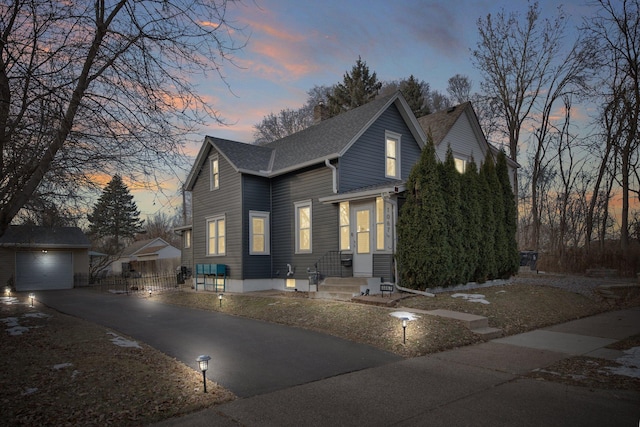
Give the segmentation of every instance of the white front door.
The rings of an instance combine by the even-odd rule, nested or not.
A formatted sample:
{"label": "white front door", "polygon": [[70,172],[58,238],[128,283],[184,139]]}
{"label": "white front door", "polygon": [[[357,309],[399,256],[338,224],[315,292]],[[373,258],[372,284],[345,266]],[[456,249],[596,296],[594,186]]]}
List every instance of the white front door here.
{"label": "white front door", "polygon": [[373,259],[372,254],[374,238],[373,216],[374,210],[371,204],[352,205],[351,213],[352,219],[351,224],[353,224],[351,231],[352,242],[354,250],[353,261],[353,273],[354,277],[371,277],[373,272]]}

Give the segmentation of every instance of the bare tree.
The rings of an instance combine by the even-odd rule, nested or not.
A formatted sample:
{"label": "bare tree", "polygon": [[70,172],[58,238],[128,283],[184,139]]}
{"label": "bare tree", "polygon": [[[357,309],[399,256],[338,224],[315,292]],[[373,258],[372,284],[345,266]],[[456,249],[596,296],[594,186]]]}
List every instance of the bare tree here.
{"label": "bare tree", "polygon": [[[542,21],[539,4],[535,2],[530,4],[526,15],[522,21],[518,13],[507,13],[503,10],[494,17],[490,14],[484,19],[480,18],[477,23],[479,38],[476,50],[471,51],[475,67],[482,73],[483,79],[481,87],[486,96],[494,100],[503,115],[504,123],[504,133],[508,136],[510,157],[517,162],[521,130],[524,122],[529,118],[532,110],[541,92],[549,83],[551,66],[560,49],[565,26],[564,13],[558,8],[558,14],[553,21]],[[516,176],[516,183],[514,188],[518,189]]]}
{"label": "bare tree", "polygon": [[144,228],[145,232],[141,237],[145,239],[161,238],[168,243],[176,247],[181,247],[181,237],[172,230],[181,224],[182,219],[180,213],[178,213],[172,217],[163,212],[159,212],[154,215],[147,217]]}
{"label": "bare tree", "polygon": [[640,124],[640,0],[624,0],[620,1],[598,0],[600,10],[589,21],[587,26],[590,36],[588,40],[598,61],[602,75],[602,87],[606,92],[600,95],[604,97],[607,107],[603,120],[606,132],[605,139],[606,143],[611,145],[607,152],[613,154],[613,160],[619,165],[618,174],[612,175],[622,189],[622,206],[620,232],[620,245],[624,254],[628,251],[629,239],[630,193],[638,191],[638,152],[640,148],[639,128]]}
{"label": "bare tree", "polygon": [[457,74],[449,78],[448,82],[447,91],[452,101],[457,104],[460,104],[471,100],[471,93],[472,83],[468,76],[459,74]]}
{"label": "bare tree", "polygon": [[195,91],[193,77],[213,71],[224,80],[221,69],[237,47],[231,37],[231,26],[225,17],[229,1],[173,0],[124,0],[81,2],[68,2],[41,0],[11,0],[0,4],[0,236],[16,215],[36,193],[50,201],[67,203],[88,189],[100,187],[95,175],[127,172],[131,179],[152,184],[157,181],[156,175],[179,164],[186,135],[204,122],[222,119],[209,103]]}
{"label": "bare tree", "polygon": [[316,85],[307,92],[308,96],[306,103],[298,109],[283,109],[277,114],[271,113],[263,118],[261,122],[254,125],[254,143],[259,145],[268,143],[285,137],[305,129],[314,124],[314,109],[318,106],[323,105],[327,105],[329,95],[333,92],[334,87]]}

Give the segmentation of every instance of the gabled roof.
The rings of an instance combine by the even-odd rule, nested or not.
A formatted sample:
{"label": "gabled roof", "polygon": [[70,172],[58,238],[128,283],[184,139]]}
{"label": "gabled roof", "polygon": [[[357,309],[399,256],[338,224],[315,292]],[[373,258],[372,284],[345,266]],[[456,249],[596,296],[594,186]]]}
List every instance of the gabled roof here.
{"label": "gabled roof", "polygon": [[0,247],[7,247],[38,248],[89,248],[91,245],[87,237],[79,227],[50,227],[26,225],[11,225],[0,238]]}
{"label": "gabled roof", "polygon": [[[431,136],[436,147],[440,145],[455,124],[462,115],[466,114],[476,136],[491,154],[495,158],[500,150],[487,141],[471,102],[468,101],[461,104],[418,118],[418,122],[426,134]],[[519,164],[507,156],[507,163],[513,168],[518,168]]]}
{"label": "gabled roof", "polygon": [[125,257],[135,255],[147,255],[155,253],[171,245],[162,239],[158,237],[159,238],[149,239],[134,242],[134,243],[124,249],[121,256]]}
{"label": "gabled roof", "polygon": [[442,142],[453,126],[464,111],[471,108],[471,102],[466,102],[456,106],[443,110],[418,118],[418,122],[427,135],[431,135],[434,145],[437,146]]}
{"label": "gabled roof", "polygon": [[357,140],[392,104],[396,105],[416,140],[422,146],[426,140],[426,136],[400,92],[379,98],[364,105],[323,121],[308,128],[279,140],[259,146],[207,136],[187,180],[186,189],[191,190],[207,156],[209,145],[213,146],[234,168],[238,172],[270,177],[279,175],[342,156]]}

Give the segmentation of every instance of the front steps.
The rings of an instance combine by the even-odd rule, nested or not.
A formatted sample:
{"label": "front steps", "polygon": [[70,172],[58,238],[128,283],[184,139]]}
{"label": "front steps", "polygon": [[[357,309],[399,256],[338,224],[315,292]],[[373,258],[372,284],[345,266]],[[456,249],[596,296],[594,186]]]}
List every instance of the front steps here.
{"label": "front steps", "polygon": [[309,294],[310,298],[325,299],[344,301],[351,301],[352,297],[361,295],[362,289],[367,289],[368,282],[367,278],[356,278],[352,277],[344,278],[330,277],[325,279],[322,283],[318,285],[318,290]]}
{"label": "front steps", "polygon": [[488,319],[486,317],[465,313],[442,309],[426,311],[423,313],[430,315],[457,320],[461,322],[470,330],[476,334],[481,336],[485,339],[494,339],[502,336],[502,330],[490,327],[488,323]]}

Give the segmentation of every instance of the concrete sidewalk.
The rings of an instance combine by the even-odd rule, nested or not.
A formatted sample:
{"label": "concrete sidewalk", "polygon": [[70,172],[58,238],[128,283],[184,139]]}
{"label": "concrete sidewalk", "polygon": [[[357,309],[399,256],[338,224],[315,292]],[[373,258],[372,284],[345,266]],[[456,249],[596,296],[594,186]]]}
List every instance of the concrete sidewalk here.
{"label": "concrete sidewalk", "polygon": [[630,391],[598,390],[532,379],[523,376],[534,369],[546,367],[559,360],[577,355],[605,357],[613,351],[603,348],[614,342],[640,333],[640,306],[638,308],[605,313],[555,326],[427,356],[405,360],[239,400],[178,418],[163,421],[155,426],[391,426],[570,426],[638,426],[640,419],[640,390]]}

